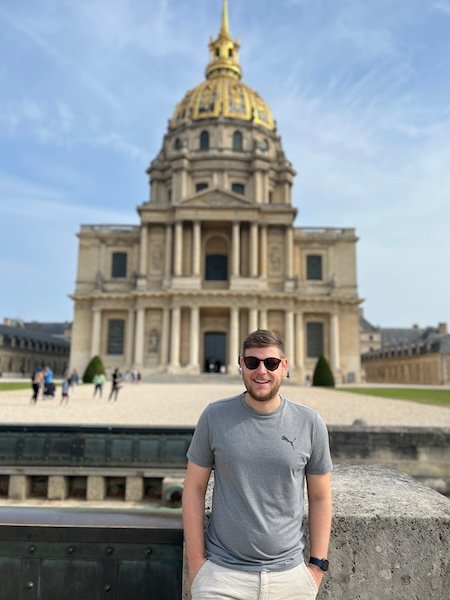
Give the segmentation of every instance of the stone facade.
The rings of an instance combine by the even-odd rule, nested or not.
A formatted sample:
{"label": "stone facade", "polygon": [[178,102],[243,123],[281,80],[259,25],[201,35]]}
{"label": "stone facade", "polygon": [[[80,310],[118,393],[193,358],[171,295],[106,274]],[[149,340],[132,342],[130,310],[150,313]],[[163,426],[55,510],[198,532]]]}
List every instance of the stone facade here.
{"label": "stone facade", "polygon": [[296,209],[292,205],[292,187],[295,171],[284,153],[270,109],[253,90],[241,82],[237,42],[233,41],[228,30],[226,3],[219,37],[210,43],[211,58],[205,82],[187,94],[175,110],[161,149],[149,168],[150,198],[138,207],[140,222],[137,226],[86,225],[79,232],[79,250],[72,337],[71,366],[82,372],[93,355],[100,355],[107,368],[138,369],[144,377],[156,372],[194,373],[212,370],[237,374],[239,349],[243,337],[257,328],[271,328],[284,335],[291,366],[290,375],[303,382],[310,379],[319,354],[327,356],[338,382],[359,380],[359,303],[356,274],[356,237],[354,229],[295,228]]}
{"label": "stone facade", "polygon": [[361,359],[364,379],[370,383],[385,383],[431,385],[450,385],[450,338],[446,323],[440,323],[437,328],[429,327],[423,330],[416,327],[409,329],[380,329],[382,341],[381,348],[363,353]]}

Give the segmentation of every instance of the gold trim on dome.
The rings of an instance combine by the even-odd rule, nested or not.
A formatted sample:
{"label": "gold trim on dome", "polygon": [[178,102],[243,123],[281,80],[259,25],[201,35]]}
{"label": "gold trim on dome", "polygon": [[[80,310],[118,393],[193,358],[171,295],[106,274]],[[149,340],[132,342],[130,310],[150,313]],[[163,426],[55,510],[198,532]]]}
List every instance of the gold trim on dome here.
{"label": "gold trim on dome", "polygon": [[229,29],[227,0],[223,0],[223,6],[221,28],[217,39],[210,42],[209,47],[211,56],[206,72],[207,79],[195,88],[189,91],[177,106],[170,122],[171,129],[190,122],[222,117],[254,123],[271,131],[275,130],[275,123],[270,108],[256,92],[241,81],[241,68],[239,62],[239,43],[231,38]]}

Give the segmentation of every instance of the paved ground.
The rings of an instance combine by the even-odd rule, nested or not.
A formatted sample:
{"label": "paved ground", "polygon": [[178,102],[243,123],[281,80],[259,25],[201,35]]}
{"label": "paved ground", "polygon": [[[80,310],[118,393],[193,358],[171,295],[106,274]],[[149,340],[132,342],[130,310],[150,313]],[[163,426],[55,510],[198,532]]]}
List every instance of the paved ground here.
{"label": "paved ground", "polygon": [[[238,379],[227,380],[206,375],[192,381],[179,379],[174,383],[168,382],[142,383],[138,384],[126,383],[120,391],[118,402],[108,402],[110,383],[106,384],[103,398],[92,398],[93,385],[80,385],[72,392],[68,406],[60,406],[60,385],[54,399],[41,400],[35,405],[30,405],[31,390],[0,392],[0,423],[38,424],[137,425],[194,425],[204,407],[210,402],[240,393],[244,387]],[[328,425],[350,425],[357,419],[362,419],[368,425],[376,426],[397,425],[420,427],[450,427],[450,409],[400,400],[376,398],[321,388],[302,387],[287,382],[282,389],[284,395],[292,401],[307,405],[319,411]]]}

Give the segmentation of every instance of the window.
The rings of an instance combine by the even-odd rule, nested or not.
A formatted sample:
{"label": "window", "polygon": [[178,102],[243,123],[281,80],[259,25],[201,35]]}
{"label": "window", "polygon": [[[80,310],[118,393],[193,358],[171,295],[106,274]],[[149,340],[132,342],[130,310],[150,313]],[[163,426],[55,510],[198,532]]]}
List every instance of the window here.
{"label": "window", "polygon": [[200,182],[195,185],[196,192],[199,192],[208,188],[209,187],[207,182]]}
{"label": "window", "polygon": [[242,151],[243,149],[243,140],[242,133],[239,131],[235,131],[233,135],[233,150],[236,151]]}
{"label": "window", "polygon": [[226,255],[215,254],[211,254],[206,257],[206,261],[205,280],[210,281],[226,281],[228,278],[228,263]]}
{"label": "window", "polygon": [[114,278],[123,278],[127,276],[127,254],[123,252],[115,252],[112,256],[112,267],[111,276]]}
{"label": "window", "polygon": [[324,340],[323,323],[319,322],[308,322],[307,325],[307,358],[317,358],[324,354]]}
{"label": "window", "polygon": [[210,145],[209,136],[209,132],[207,131],[202,131],[200,135],[200,150],[209,150],[209,143]]}
{"label": "window", "polygon": [[112,355],[119,355],[123,354],[124,347],[124,343],[125,321],[121,319],[112,319],[108,321],[107,354]]}
{"label": "window", "polygon": [[175,143],[174,141],[174,146],[175,150],[180,150],[182,147],[182,143],[180,138],[176,138]]}
{"label": "window", "polygon": [[244,185],[240,183],[232,183],[231,190],[232,188],[232,192],[237,193],[235,194],[245,195],[245,185]]}
{"label": "window", "polygon": [[318,281],[322,281],[322,256],[318,255],[307,255],[307,280]]}

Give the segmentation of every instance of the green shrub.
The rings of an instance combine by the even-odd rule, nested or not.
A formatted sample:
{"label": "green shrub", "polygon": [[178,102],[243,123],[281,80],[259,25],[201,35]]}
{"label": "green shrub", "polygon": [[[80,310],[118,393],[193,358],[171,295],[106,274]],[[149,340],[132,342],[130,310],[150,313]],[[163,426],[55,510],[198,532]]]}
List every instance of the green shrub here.
{"label": "green shrub", "polygon": [[313,376],[312,383],[313,386],[334,387],[335,385],[334,377],[332,371],[326,358],[322,354],[319,358],[316,365]]}
{"label": "green shrub", "polygon": [[91,360],[87,366],[83,376],[83,383],[92,383],[95,375],[99,373],[104,373],[105,371],[101,358],[98,356],[94,356]]}

